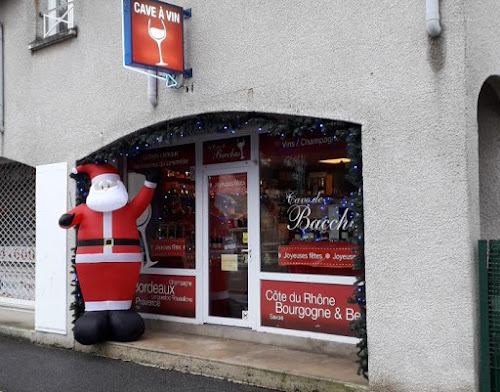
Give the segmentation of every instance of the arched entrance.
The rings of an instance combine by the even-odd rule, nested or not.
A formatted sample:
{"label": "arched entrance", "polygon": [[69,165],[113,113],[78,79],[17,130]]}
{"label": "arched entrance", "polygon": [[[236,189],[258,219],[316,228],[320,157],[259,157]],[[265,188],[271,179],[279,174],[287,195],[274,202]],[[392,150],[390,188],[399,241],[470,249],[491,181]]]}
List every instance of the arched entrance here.
{"label": "arched entrance", "polygon": [[[139,189],[148,170],[160,169],[161,174],[151,211],[138,220],[146,258],[135,300],[136,309],[148,318],[188,323],[246,328],[250,330],[304,338],[314,337],[325,341],[359,346],[361,373],[367,373],[366,312],[364,278],[361,125],[327,119],[257,113],[211,113],[154,125],[121,139],[76,163],[112,163],[118,167],[132,197]],[[89,184],[84,178],[77,178],[78,201],[85,201]]]}
{"label": "arched entrance", "polygon": [[479,152],[479,174],[480,196],[480,218],[481,238],[486,239],[500,239],[500,76],[491,76],[484,83],[479,96],[478,105]]}

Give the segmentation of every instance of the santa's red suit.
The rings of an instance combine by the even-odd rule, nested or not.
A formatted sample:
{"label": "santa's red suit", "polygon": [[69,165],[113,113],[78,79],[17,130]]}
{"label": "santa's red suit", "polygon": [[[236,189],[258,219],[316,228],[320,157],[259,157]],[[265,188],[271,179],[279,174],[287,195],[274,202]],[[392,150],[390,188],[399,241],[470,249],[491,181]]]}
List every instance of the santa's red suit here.
{"label": "santa's red suit", "polygon": [[[90,208],[84,203],[64,215],[75,215],[67,228],[79,225],[77,240],[76,269],[85,304],[85,311],[122,310],[130,309],[139,276],[143,258],[141,251],[136,221],[149,205],[153,197],[156,184],[145,180],[144,186],[133,200],[119,209],[101,212]],[[119,174],[112,165],[89,165],[77,166],[75,173],[87,172],[92,180],[92,186],[100,185],[106,187],[106,182],[119,181]]]}

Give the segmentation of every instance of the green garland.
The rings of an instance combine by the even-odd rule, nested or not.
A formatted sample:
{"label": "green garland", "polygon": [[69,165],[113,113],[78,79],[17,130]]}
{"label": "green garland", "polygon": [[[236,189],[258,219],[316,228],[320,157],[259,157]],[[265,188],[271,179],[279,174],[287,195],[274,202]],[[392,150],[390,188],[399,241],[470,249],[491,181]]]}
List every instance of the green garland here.
{"label": "green garland", "polygon": [[356,288],[349,302],[354,304],[358,304],[360,311],[360,317],[352,322],[351,327],[360,340],[357,346],[358,350],[357,354],[358,372],[368,379],[368,351],[366,321],[365,269],[364,246],[364,231],[362,181],[362,161],[361,132],[360,128],[347,131],[340,131],[344,139],[347,143],[348,154],[350,159],[348,180],[358,188],[358,192],[354,194],[350,202],[350,207],[354,213],[354,222],[351,242],[358,246],[358,254],[355,259],[353,265],[353,269],[361,272],[356,281]]}
{"label": "green garland", "polygon": [[76,256],[76,248],[72,248],[71,269],[71,273],[73,277],[71,284],[74,290],[70,293],[73,295],[74,299],[70,306],[70,309],[73,313],[73,318],[72,323],[73,321],[73,325],[79,317],[83,315],[85,307],[77,275],[76,270],[76,266],[75,262]]}
{"label": "green garland", "polygon": [[[221,114],[205,114],[193,117],[169,121],[146,128],[120,139],[113,143],[78,161],[78,165],[86,163],[108,163],[138,155],[142,151],[154,147],[169,146],[183,139],[208,134],[237,134],[241,129],[249,126],[258,127],[260,132],[266,132],[283,137],[291,135],[299,136],[307,132],[321,131],[325,134],[335,135],[338,139],[346,142],[349,160],[347,179],[359,190],[349,196],[348,204],[350,209],[354,214],[354,224],[350,232],[351,242],[357,245],[359,250],[354,262],[353,268],[361,273],[356,279],[356,289],[348,302],[359,305],[360,317],[352,322],[351,328],[359,339],[357,357],[358,373],[368,379],[368,353],[366,323],[366,314],[364,244],[362,164],[361,129],[359,125],[340,121],[292,116],[249,113],[223,113]],[[75,273],[74,286],[74,301],[72,305],[75,321],[83,312],[84,306],[75,269]],[[85,201],[90,184],[89,179],[78,176],[77,187],[77,204]]]}
{"label": "green garland", "polygon": [[346,122],[297,117],[293,116],[279,116],[266,114],[244,113],[225,113],[221,114],[205,114],[195,117],[173,120],[151,126],[124,137],[78,161],[78,165],[86,163],[106,163],[116,161],[121,158],[134,157],[144,150],[152,147],[167,146],[174,144],[180,140],[186,138],[209,134],[235,134],[244,127],[251,126],[257,126],[262,131],[271,131],[276,134],[300,134],[308,130],[319,129],[326,133],[332,131],[359,128],[359,126]]}

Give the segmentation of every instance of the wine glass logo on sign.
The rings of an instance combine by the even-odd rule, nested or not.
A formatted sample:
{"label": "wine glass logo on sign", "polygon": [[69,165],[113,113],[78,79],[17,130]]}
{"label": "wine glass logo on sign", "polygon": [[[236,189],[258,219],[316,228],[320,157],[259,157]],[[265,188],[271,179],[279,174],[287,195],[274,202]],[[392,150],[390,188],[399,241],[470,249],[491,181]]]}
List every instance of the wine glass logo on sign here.
{"label": "wine glass logo on sign", "polygon": [[245,145],[245,141],[244,139],[240,140],[238,138],[237,146],[240,151],[240,160],[244,160],[245,158],[243,149]]}
{"label": "wine glass logo on sign", "polygon": [[162,26],[163,24],[163,29],[158,28],[154,27],[151,27],[151,19],[149,19],[148,22],[148,32],[151,38],[157,43],[159,55],[159,62],[156,63],[156,65],[161,66],[167,66],[168,64],[163,61],[162,51],[161,44],[165,39],[167,35],[167,32],[165,24],[163,20],[161,20]]}

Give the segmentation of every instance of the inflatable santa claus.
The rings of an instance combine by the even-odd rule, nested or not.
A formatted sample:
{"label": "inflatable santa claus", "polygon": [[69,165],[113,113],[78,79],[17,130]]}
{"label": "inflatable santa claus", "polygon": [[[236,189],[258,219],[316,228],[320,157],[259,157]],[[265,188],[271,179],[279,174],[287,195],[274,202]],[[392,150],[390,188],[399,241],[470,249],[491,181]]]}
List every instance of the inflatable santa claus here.
{"label": "inflatable santa claus", "polygon": [[76,270],[85,304],[85,313],[75,322],[74,333],[75,338],[80,344],[90,345],[108,340],[121,341],[135,341],[144,333],[144,322],[140,315],[130,309],[138,280],[143,258],[140,245],[136,221],[150,204],[156,187],[157,173],[147,174],[145,184],[134,199],[129,203],[126,188],[121,181],[117,170],[111,165],[84,164],[73,169],[73,174],[86,173],[90,176],[92,182],[86,202],[61,216],[58,224],[65,229],[78,226],[77,239]]}

